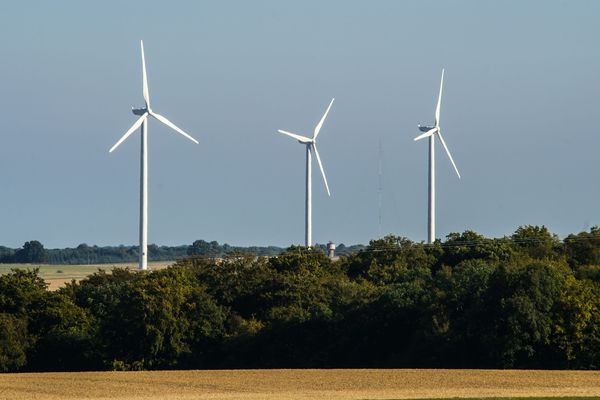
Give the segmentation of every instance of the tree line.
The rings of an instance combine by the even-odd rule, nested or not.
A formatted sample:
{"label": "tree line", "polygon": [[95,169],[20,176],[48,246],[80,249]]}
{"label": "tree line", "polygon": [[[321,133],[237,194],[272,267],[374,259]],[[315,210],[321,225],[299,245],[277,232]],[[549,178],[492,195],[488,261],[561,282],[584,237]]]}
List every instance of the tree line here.
{"label": "tree line", "polygon": [[0,371],[117,370],[212,368],[322,368],[339,367],[523,368],[596,369],[600,367],[600,229],[570,235],[561,241],[544,227],[524,226],[507,238],[490,239],[471,231],[447,235],[446,240],[429,245],[394,236],[372,241],[363,249],[332,262],[319,248],[290,247],[275,257],[258,257],[252,254],[231,252],[221,259],[193,255],[166,269],[146,273],[114,268],[113,273],[100,272],[51,292],[35,270],[17,270],[0,277]]}
{"label": "tree line", "polygon": [[[136,262],[139,258],[139,246],[90,246],[84,243],[74,248],[54,249],[46,249],[40,241],[33,240],[25,243],[22,248],[16,249],[0,246],[0,263],[12,263],[83,264],[103,264]],[[149,261],[172,261],[191,256],[204,256],[221,258],[232,252],[242,252],[259,256],[274,256],[283,252],[284,248],[273,246],[255,246],[245,247],[226,244],[220,244],[216,241],[195,240],[192,245],[170,246],[160,246],[153,244],[148,245]],[[362,245],[347,246],[340,244],[336,250],[338,255],[343,255],[363,249]],[[316,244],[315,247],[326,251],[326,244]]]}

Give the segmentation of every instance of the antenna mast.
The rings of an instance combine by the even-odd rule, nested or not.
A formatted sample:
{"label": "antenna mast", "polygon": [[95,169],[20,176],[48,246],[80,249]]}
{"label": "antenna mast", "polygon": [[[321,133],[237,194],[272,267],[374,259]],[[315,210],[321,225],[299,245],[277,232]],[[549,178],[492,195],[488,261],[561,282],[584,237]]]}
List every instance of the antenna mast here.
{"label": "antenna mast", "polygon": [[383,154],[381,137],[379,137],[379,144],[378,177],[378,233],[380,240],[382,237],[382,193],[383,189],[382,180],[382,160]]}

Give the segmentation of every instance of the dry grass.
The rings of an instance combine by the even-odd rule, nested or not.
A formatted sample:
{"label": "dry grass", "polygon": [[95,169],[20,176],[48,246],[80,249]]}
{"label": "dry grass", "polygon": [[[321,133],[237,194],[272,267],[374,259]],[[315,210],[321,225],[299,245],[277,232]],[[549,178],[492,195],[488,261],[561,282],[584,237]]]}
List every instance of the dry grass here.
{"label": "dry grass", "polygon": [[600,396],[600,371],[462,370],[371,370],[265,370],[110,372],[0,374],[0,399],[42,399],[46,400],[67,399],[175,400],[206,399],[275,400],[336,399],[385,399],[479,397],[518,397]]}
{"label": "dry grass", "polygon": [[[123,268],[127,267],[133,270],[137,270],[138,264],[135,262],[131,263],[101,264],[66,265],[50,264],[0,264],[0,275],[7,273],[13,268],[24,269],[28,269],[39,268],[40,275],[48,284],[50,290],[55,290],[74,279],[78,281],[96,272],[100,269],[110,272],[114,267]],[[175,261],[168,261],[166,262],[161,261],[157,262],[148,262],[149,270],[162,269],[172,265]]]}

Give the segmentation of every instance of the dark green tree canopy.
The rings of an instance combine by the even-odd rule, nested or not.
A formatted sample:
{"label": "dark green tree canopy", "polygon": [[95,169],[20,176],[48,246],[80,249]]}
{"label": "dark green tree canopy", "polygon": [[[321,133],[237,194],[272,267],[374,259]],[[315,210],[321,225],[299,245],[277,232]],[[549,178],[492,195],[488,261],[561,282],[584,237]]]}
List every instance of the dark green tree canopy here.
{"label": "dark green tree canopy", "polygon": [[46,251],[43,246],[39,241],[34,240],[25,243],[22,249],[17,250],[14,256],[15,261],[19,263],[44,263],[47,259]]}
{"label": "dark green tree canopy", "polygon": [[[146,272],[115,268],[110,272],[101,271],[51,292],[35,270],[15,270],[0,277],[0,371],[121,370],[199,368],[337,368],[353,367],[438,368],[563,368],[596,369],[600,367],[600,245],[597,228],[560,240],[544,227],[528,226],[519,228],[511,237],[490,239],[471,231],[455,233],[430,245],[395,236],[371,241],[368,246],[334,261],[326,257],[322,248],[290,247],[276,256],[267,257],[205,242],[195,243],[204,254],[195,254],[165,269]],[[81,244],[76,251],[93,254],[94,247]],[[160,246],[151,246],[152,251],[161,252]],[[217,249],[219,256],[206,256]]]}

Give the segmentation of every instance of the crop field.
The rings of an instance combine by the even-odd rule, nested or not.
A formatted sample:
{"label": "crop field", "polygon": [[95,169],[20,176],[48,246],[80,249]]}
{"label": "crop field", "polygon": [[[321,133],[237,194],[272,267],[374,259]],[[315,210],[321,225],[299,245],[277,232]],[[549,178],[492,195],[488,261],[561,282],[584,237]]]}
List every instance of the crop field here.
{"label": "crop field", "polygon": [[[74,279],[78,281],[96,272],[100,269],[110,272],[114,267],[123,268],[127,267],[133,270],[137,270],[138,264],[134,262],[132,263],[103,264],[66,265],[50,264],[0,264],[0,275],[10,272],[10,270],[15,268],[20,269],[28,269],[39,268],[41,277],[49,284],[49,290],[55,290]],[[157,262],[149,262],[149,269],[161,269],[173,264],[173,261],[161,261]]]}
{"label": "crop field", "polygon": [[27,399],[119,399],[124,400],[195,399],[290,400],[325,399],[406,399],[495,398],[515,399],[524,397],[542,399],[561,397],[565,399],[593,398],[600,399],[600,371],[478,370],[420,370],[408,369],[400,370],[350,369],[344,370],[252,370],[117,372],[41,373],[0,374],[0,399],[22,400]]}

